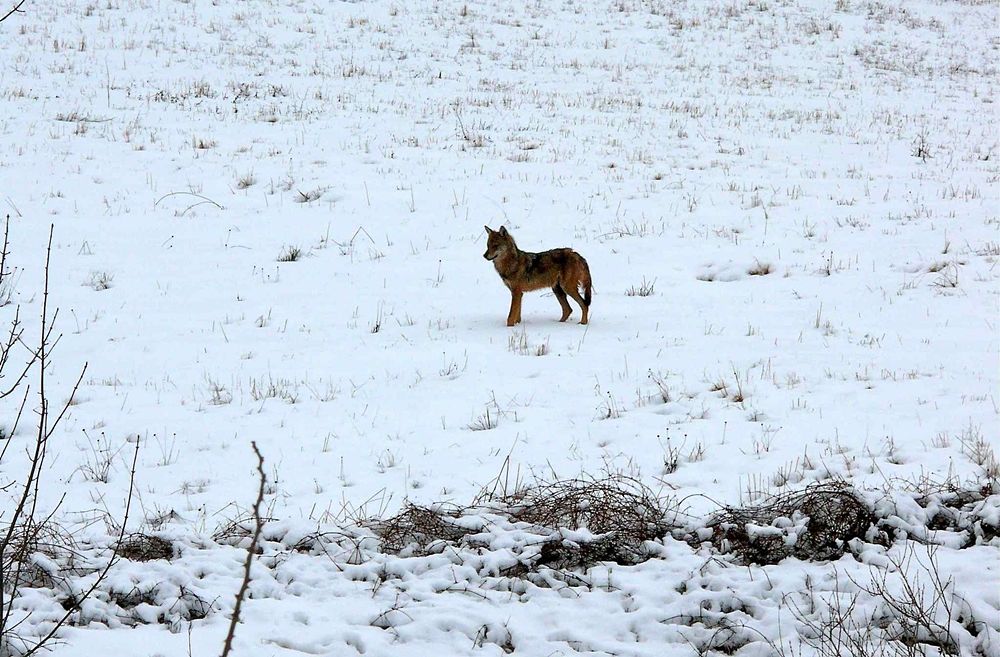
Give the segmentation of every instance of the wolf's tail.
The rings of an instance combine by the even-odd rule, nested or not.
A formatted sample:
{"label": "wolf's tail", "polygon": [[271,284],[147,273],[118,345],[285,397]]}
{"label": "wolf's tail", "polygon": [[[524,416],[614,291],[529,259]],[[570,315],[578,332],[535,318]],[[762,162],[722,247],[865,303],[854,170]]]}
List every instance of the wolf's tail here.
{"label": "wolf's tail", "polygon": [[592,294],[592,281],[589,266],[585,260],[583,260],[583,265],[584,275],[580,283],[584,290],[584,301],[587,307],[591,306]]}

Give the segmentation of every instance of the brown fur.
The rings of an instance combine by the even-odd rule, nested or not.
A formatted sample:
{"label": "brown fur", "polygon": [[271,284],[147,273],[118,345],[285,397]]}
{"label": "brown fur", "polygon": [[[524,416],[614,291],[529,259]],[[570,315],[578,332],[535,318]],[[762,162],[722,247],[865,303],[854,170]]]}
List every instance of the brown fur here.
{"label": "brown fur", "polygon": [[592,283],[588,264],[584,258],[570,248],[561,248],[535,253],[520,250],[504,226],[495,231],[486,226],[488,241],[484,258],[493,262],[497,272],[511,292],[512,299],[507,321],[509,327],[521,322],[521,301],[524,292],[551,288],[562,309],[561,322],[565,322],[573,312],[566,296],[572,297],[580,306],[582,313],[581,324],[587,324],[592,296]]}

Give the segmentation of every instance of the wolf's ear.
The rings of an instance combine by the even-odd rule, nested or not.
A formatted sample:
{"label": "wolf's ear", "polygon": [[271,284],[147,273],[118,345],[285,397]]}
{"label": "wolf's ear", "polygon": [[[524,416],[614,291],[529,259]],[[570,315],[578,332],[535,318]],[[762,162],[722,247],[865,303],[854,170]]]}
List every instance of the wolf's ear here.
{"label": "wolf's ear", "polygon": [[486,231],[488,234],[492,234],[494,231],[488,226],[484,225],[484,227]]}
{"label": "wolf's ear", "polygon": [[502,225],[498,232],[503,236],[506,237],[509,235],[505,227]]}

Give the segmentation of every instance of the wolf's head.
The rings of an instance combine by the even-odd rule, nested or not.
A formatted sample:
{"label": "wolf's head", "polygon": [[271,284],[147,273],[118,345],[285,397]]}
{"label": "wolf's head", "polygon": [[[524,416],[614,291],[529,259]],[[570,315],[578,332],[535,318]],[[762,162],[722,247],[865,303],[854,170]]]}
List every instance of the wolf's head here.
{"label": "wolf's head", "polygon": [[505,227],[501,227],[497,232],[486,226],[484,226],[488,235],[487,248],[483,256],[486,259],[491,261],[516,247],[515,243]]}

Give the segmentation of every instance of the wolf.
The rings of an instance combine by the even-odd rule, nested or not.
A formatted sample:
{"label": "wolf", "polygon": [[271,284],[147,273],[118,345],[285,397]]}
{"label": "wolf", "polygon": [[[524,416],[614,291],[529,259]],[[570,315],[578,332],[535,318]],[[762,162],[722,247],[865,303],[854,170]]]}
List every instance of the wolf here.
{"label": "wolf", "polygon": [[550,288],[563,309],[559,322],[566,322],[573,310],[567,300],[567,295],[573,298],[580,306],[582,313],[580,324],[588,324],[589,313],[592,297],[592,282],[588,263],[581,255],[568,248],[561,248],[535,253],[520,250],[505,226],[496,231],[484,225],[488,235],[487,248],[482,257],[493,262],[497,272],[511,293],[512,298],[506,326],[513,326],[521,322],[521,303],[524,292]]}

